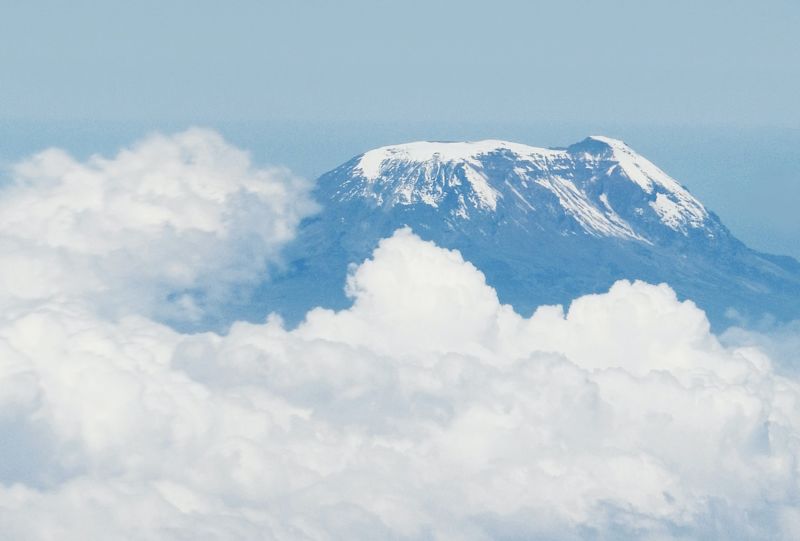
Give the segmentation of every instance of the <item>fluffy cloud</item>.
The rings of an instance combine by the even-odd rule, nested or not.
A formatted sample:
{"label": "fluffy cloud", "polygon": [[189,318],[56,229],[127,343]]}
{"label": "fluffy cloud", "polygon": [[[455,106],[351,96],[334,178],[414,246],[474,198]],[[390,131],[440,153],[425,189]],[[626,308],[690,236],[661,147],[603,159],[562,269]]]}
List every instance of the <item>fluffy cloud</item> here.
{"label": "fluffy cloud", "polygon": [[128,313],[144,313],[176,321],[197,319],[233,292],[233,286],[251,283],[265,272],[268,263],[278,255],[280,247],[292,238],[300,219],[315,209],[308,196],[309,185],[283,169],[255,169],[246,153],[227,144],[218,134],[207,130],[193,129],[171,136],[153,135],[112,158],[96,156],[83,163],[56,149],[46,150],[15,166],[0,192],[0,302],[14,300],[39,301],[92,296],[92,305],[110,316]]}
{"label": "fluffy cloud", "polygon": [[732,347],[755,347],[767,353],[775,362],[776,366],[781,372],[792,374],[796,377],[800,375],[800,320],[783,323],[777,323],[771,320],[766,320],[750,326],[735,326],[726,330],[720,337],[722,342]]}
{"label": "fluffy cloud", "polygon": [[[171,281],[170,266],[185,263],[167,248],[187,228],[215,246],[195,246],[187,235],[182,249],[212,250],[216,256],[243,259],[233,223],[253,224],[247,206],[231,203],[231,196],[195,196],[210,202],[204,218],[176,203],[170,218],[150,230],[148,213],[99,204],[84,217],[59,165],[52,182],[21,185],[8,192],[34,206],[17,236],[36,246],[24,254],[30,264],[51,261],[48,295],[2,286],[10,307],[0,315],[0,529],[12,540],[66,539],[468,539],[796,539],[800,534],[798,455],[800,448],[800,381],[777,371],[768,356],[752,344],[735,346],[714,336],[703,313],[690,302],[680,302],[669,287],[619,281],[608,293],[577,298],[568,309],[544,306],[527,319],[500,304],[478,268],[403,229],[381,243],[370,259],[353,268],[346,286],[354,304],[344,311],[312,310],[297,329],[287,329],[277,316],[261,324],[235,323],[227,333],[185,334],[153,320],[152,305],[187,284]],[[274,257],[301,210],[289,176],[283,176],[284,196],[259,200],[264,217],[263,257]],[[217,273],[228,283],[248,279],[217,260],[192,273],[191,287],[207,287]],[[193,159],[152,158],[152,173],[188,167],[207,153],[199,150]],[[215,141],[241,160],[241,155],[205,131],[144,142],[176,149],[182,136]],[[146,281],[110,261],[115,250],[129,255],[132,267],[149,266]],[[70,191],[66,230],[58,227],[58,189]],[[87,252],[96,286],[84,281],[77,262]],[[176,197],[195,197],[193,173],[184,174],[185,185]],[[113,214],[126,215],[126,227],[113,231]],[[242,179],[240,187],[215,188],[261,193]],[[147,304],[132,300],[128,287],[149,298]],[[77,169],[103,170],[102,159]],[[233,177],[274,182],[255,173]],[[135,192],[142,176],[134,178],[124,193]],[[171,206],[152,193],[153,205]]]}

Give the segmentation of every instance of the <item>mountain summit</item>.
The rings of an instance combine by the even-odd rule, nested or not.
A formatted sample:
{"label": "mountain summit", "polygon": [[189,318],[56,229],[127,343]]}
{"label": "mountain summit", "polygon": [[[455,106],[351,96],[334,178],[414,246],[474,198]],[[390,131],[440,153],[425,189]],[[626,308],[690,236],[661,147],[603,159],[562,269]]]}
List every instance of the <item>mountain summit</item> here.
{"label": "mountain summit", "polygon": [[755,318],[768,314],[781,319],[800,317],[800,264],[791,258],[767,255],[749,249],[729,232],[722,222],[677,181],[621,141],[602,136],[592,136],[565,148],[541,148],[499,140],[468,142],[416,142],[377,148],[355,157],[319,178],[315,196],[324,210],[304,222],[297,240],[287,250],[287,265],[259,294],[266,304],[294,322],[308,308],[318,305],[340,308],[349,304],[342,287],[347,265],[367,258],[379,240],[403,225],[444,247],[456,248],[483,272],[502,300],[524,314],[542,304],[567,303],[578,295],[606,290],[616,280],[625,278],[668,283],[682,296],[695,300],[719,327],[726,325],[732,313]]}
{"label": "mountain summit", "polygon": [[[439,209],[443,219],[450,225],[477,217],[489,217],[493,220],[513,220],[540,228],[551,227],[564,233],[581,231],[592,236],[608,236],[648,241],[648,236],[701,235],[713,238],[720,233],[720,223],[710,216],[704,206],[676,181],[620,141],[594,135],[565,149],[548,149],[495,140],[463,143],[419,142],[379,148],[361,155],[323,178],[342,178],[344,182],[334,184],[331,196],[338,201],[361,199],[380,207],[424,205]],[[659,232],[659,225],[669,230]]]}

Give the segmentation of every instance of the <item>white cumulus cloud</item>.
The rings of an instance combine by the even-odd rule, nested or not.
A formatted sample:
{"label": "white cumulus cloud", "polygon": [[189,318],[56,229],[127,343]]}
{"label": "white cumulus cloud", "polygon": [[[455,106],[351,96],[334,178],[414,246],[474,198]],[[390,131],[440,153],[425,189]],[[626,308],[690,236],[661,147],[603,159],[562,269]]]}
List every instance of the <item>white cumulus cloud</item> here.
{"label": "white cumulus cloud", "polygon": [[207,305],[213,306],[237,285],[251,283],[265,273],[267,263],[277,256],[282,245],[293,238],[298,221],[315,209],[308,196],[309,184],[280,168],[255,168],[246,153],[228,144],[215,131],[192,129],[172,136],[153,135],[110,158],[95,156],[82,163],[59,149],[46,150],[13,167],[10,181],[0,187],[0,302],[13,298],[34,301],[92,296],[92,304],[110,314],[145,313],[176,320],[201,318]]}
{"label": "white cumulus cloud", "polygon": [[[192,131],[170,137],[155,136],[110,160],[96,158],[82,164],[52,150],[18,166],[14,183],[0,194],[5,262],[16,256],[29,275],[4,274],[0,294],[6,307],[0,318],[0,533],[14,540],[440,539],[796,539],[800,534],[800,380],[779,371],[755,342],[736,346],[713,335],[703,312],[690,302],[680,302],[668,286],[619,281],[608,293],[577,298],[568,308],[542,307],[527,319],[500,303],[481,272],[454,251],[442,249],[403,229],[381,242],[372,257],[352,269],[346,286],[354,305],[339,312],[317,307],[297,329],[287,329],[277,316],[260,324],[236,322],[226,334],[181,332],[156,321],[175,292],[209,289],[224,297],[228,286],[254,279],[290,236],[300,216],[311,210],[304,185],[285,172],[254,169],[245,156],[210,132]],[[260,261],[249,262],[255,245]]]}

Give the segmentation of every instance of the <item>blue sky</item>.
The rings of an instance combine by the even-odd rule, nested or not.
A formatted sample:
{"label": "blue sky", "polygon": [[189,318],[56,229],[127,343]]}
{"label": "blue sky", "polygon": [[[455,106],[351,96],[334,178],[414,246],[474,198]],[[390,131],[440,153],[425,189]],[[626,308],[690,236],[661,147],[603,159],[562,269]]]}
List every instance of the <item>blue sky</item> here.
{"label": "blue sky", "polygon": [[622,138],[688,185],[742,238],[757,248],[800,255],[796,233],[800,220],[792,202],[800,199],[800,164],[795,151],[800,140],[800,36],[800,4],[791,1],[733,2],[521,2],[321,2],[80,2],[35,1],[5,5],[0,23],[0,157],[8,160],[55,143],[77,153],[108,152],[150,130],[178,130],[190,125],[212,126],[252,150],[259,159],[284,163],[311,177],[367,148],[410,139],[510,138],[537,145],[565,145],[594,132]]}

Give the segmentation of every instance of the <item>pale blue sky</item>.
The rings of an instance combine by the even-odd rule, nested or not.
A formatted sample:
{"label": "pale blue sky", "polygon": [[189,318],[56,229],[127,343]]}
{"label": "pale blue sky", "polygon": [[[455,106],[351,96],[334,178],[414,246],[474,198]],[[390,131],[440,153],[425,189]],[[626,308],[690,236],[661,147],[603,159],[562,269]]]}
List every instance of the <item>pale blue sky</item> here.
{"label": "pale blue sky", "polygon": [[800,2],[785,0],[747,1],[492,1],[323,2],[185,1],[92,2],[86,1],[0,1],[0,159],[9,160],[47,145],[60,145],[79,153],[106,152],[152,129],[173,130],[192,125],[214,126],[234,141],[250,148],[258,159],[283,162],[305,175],[314,175],[370,147],[412,139],[467,139],[501,137],[538,145],[565,145],[594,132],[624,139],[693,189],[738,235],[755,247],[800,256],[800,218],[795,206],[800,199]]}

